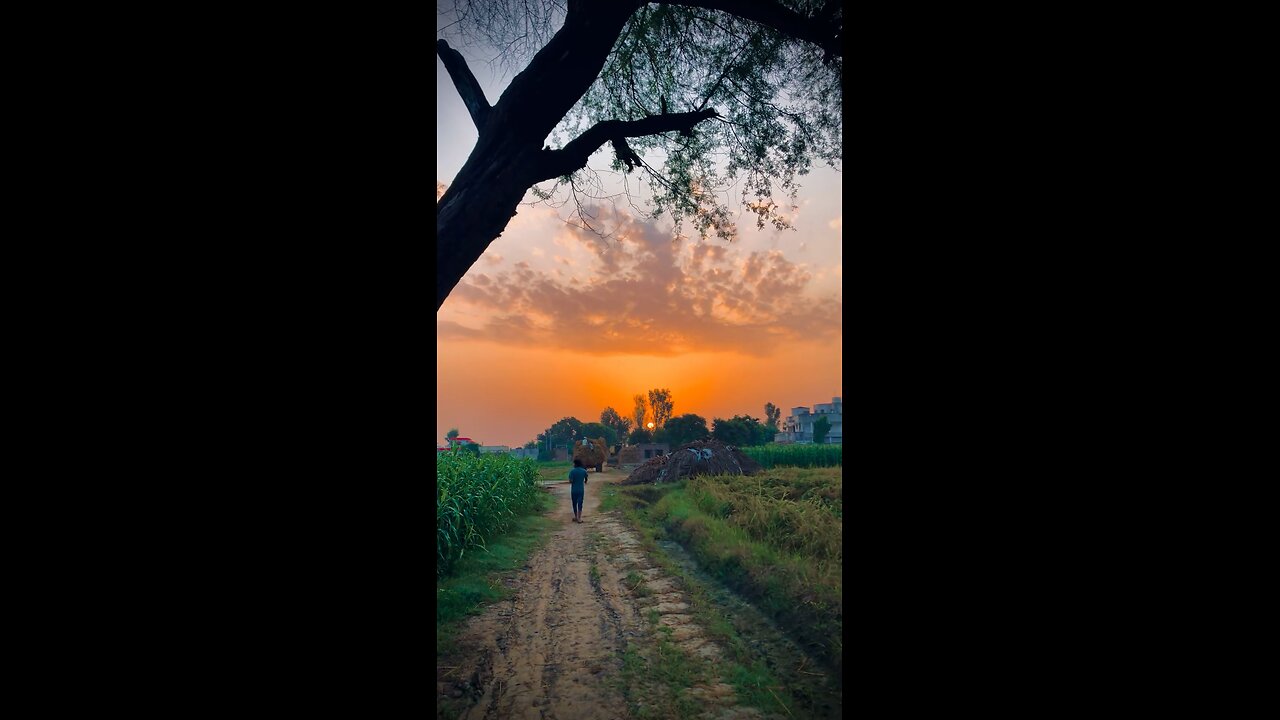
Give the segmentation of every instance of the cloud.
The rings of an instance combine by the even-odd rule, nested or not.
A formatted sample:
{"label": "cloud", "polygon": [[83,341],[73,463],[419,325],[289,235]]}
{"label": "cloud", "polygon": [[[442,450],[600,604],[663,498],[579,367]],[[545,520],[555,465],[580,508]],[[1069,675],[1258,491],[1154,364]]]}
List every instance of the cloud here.
{"label": "cloud", "polygon": [[[521,261],[510,269],[465,276],[449,299],[471,309],[467,316],[483,318],[480,327],[466,327],[453,322],[437,321],[438,339],[484,340],[509,345],[569,349],[597,354],[613,353],[667,355],[698,351],[727,351],[756,356],[771,355],[781,342],[839,339],[842,302],[820,301],[807,292],[813,278],[805,265],[791,263],[780,250],[749,251],[715,241],[697,242],[672,238],[653,226],[607,208],[599,208],[618,229],[607,241],[577,229],[562,234],[557,243],[585,260],[575,277],[557,270],[540,271]],[[554,259],[572,265],[560,255]]]}

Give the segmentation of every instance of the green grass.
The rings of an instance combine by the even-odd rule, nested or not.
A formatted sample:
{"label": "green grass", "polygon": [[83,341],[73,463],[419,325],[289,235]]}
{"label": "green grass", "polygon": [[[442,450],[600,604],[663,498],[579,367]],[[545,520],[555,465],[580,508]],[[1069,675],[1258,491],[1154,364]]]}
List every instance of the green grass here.
{"label": "green grass", "polygon": [[[769,651],[743,639],[741,632],[757,638],[760,629],[755,623],[767,621],[753,620],[742,613],[731,613],[715,600],[712,590],[703,581],[689,573],[655,541],[666,534],[662,528],[651,525],[652,519],[647,516],[651,502],[643,498],[660,498],[673,488],[659,489],[656,494],[643,486],[626,487],[615,500],[623,508],[624,517],[641,534],[641,548],[668,575],[678,578],[689,600],[690,612],[710,638],[726,649],[727,655],[720,662],[695,661],[706,665],[707,677],[717,677],[735,687],[738,702],[756,707],[768,714],[784,715],[802,705],[780,676],[769,669],[768,661]],[[681,714],[689,698],[648,687],[639,691],[652,699],[643,709],[659,708],[652,714],[637,713],[637,717],[686,717]],[[657,646],[662,647],[671,628],[659,627],[660,613],[651,607],[645,614],[647,621],[657,629]],[[678,672],[667,672],[663,677],[668,682],[682,682]],[[643,578],[632,571],[627,578],[628,585]],[[791,683],[808,684],[794,676],[788,676]],[[630,679],[633,683],[639,676],[634,674]],[[793,716],[805,716],[803,710]]]}
{"label": "green grass", "polygon": [[807,444],[799,445],[770,443],[762,446],[742,447],[741,451],[767,469],[784,466],[803,467],[838,467],[842,465],[842,445],[820,444]]}
{"label": "green grass", "polygon": [[[708,683],[715,677],[714,668],[706,659],[686,653],[669,639],[671,628],[659,627],[652,641],[631,643],[622,656],[622,670],[614,682],[627,701],[633,717],[641,720],[675,718],[685,719],[699,717],[705,710],[704,704],[688,694],[689,688],[701,683]],[[656,616],[650,619],[656,624]]]}
{"label": "green grass", "polygon": [[[822,469],[779,469],[753,477],[731,476],[699,477],[664,487],[640,486],[622,488],[613,500],[639,529],[646,545],[663,536],[677,540],[695,557],[704,570],[751,600],[754,605],[784,628],[795,640],[839,673],[841,668],[842,596],[842,566],[839,470]],[[733,634],[722,626],[725,641],[733,643]]]}
{"label": "green grass", "polygon": [[548,493],[540,492],[526,511],[515,517],[508,530],[503,534],[490,538],[486,549],[469,553],[455,564],[451,576],[437,580],[437,655],[453,651],[453,638],[460,619],[483,610],[484,606],[509,596],[511,592],[502,582],[504,575],[522,567],[537,548],[541,546],[556,522],[539,514],[554,506],[554,500]]}

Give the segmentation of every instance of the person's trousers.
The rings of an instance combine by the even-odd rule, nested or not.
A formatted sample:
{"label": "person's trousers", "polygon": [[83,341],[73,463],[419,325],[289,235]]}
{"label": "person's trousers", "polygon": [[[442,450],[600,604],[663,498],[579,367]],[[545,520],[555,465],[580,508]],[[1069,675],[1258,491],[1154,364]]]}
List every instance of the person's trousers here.
{"label": "person's trousers", "polygon": [[571,491],[571,498],[573,511],[576,515],[581,512],[585,493],[585,489],[582,491]]}

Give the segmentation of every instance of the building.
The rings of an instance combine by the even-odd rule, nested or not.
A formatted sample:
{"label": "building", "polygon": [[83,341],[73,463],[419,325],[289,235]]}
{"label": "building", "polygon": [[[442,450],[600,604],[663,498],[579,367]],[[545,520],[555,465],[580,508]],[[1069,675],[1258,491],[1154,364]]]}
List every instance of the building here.
{"label": "building", "polygon": [[640,444],[624,446],[619,453],[618,465],[637,465],[655,457],[670,454],[670,446],[666,443],[642,443]]}
{"label": "building", "polygon": [[775,443],[813,443],[813,424],[825,416],[830,424],[830,429],[825,440],[826,444],[842,444],[842,398],[833,396],[832,402],[817,404],[811,409],[803,406],[792,408],[789,416],[783,418],[781,431],[775,435]]}
{"label": "building", "polygon": [[505,445],[497,445],[487,446],[483,445],[479,447],[482,454],[497,453],[505,454],[510,452],[511,448]]}

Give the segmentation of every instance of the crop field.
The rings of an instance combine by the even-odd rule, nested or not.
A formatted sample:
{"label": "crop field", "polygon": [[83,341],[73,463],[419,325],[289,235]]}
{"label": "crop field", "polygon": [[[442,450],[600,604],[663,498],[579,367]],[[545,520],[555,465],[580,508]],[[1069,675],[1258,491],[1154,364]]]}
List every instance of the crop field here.
{"label": "crop field", "polygon": [[618,500],[632,522],[675,540],[693,554],[702,567],[750,599],[798,641],[839,673],[841,664],[842,596],[842,474],[841,468],[778,468],[753,476],[703,476],[665,486],[640,485],[620,488]]}
{"label": "crop field", "polygon": [[515,516],[533,505],[540,492],[537,464],[530,459],[518,460],[507,455],[491,454],[476,456],[468,453],[453,452],[437,454],[437,576],[447,576],[457,561],[473,548],[483,548],[490,538],[507,530]]}
{"label": "crop field", "polygon": [[769,445],[739,448],[742,452],[766,469],[786,466],[811,468],[822,467],[842,467],[842,444],[813,444],[793,445],[767,444]]}

